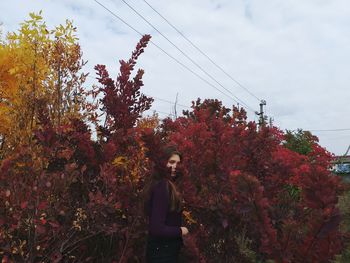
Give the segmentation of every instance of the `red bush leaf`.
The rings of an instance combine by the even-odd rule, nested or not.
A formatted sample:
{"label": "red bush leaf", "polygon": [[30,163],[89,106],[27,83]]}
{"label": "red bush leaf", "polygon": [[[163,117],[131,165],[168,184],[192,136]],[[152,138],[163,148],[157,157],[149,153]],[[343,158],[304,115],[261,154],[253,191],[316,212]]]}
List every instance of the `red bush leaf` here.
{"label": "red bush leaf", "polygon": [[48,204],[48,202],[47,201],[43,201],[39,203],[38,208],[40,210],[45,210],[47,208]]}
{"label": "red bush leaf", "polygon": [[25,201],[21,203],[21,209],[25,209],[27,206],[28,202],[26,201]]}

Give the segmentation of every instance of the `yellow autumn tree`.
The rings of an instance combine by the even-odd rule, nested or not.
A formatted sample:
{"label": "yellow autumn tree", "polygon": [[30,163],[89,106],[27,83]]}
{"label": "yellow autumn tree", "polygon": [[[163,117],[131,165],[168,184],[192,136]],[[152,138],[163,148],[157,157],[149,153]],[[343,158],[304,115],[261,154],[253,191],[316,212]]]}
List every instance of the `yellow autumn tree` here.
{"label": "yellow autumn tree", "polygon": [[37,102],[40,100],[45,102],[51,120],[54,125],[59,125],[65,123],[69,117],[80,114],[81,104],[84,99],[82,90],[82,86],[88,74],[82,74],[81,70],[85,63],[82,59],[82,55],[76,34],[76,29],[68,19],[64,25],[60,25],[52,30],[48,30],[40,11],[38,14],[30,13],[30,19],[21,24],[18,32],[8,33],[0,46],[0,155],[0,161],[8,153],[13,151],[20,144],[31,144],[33,136],[33,130],[38,127],[38,111]]}

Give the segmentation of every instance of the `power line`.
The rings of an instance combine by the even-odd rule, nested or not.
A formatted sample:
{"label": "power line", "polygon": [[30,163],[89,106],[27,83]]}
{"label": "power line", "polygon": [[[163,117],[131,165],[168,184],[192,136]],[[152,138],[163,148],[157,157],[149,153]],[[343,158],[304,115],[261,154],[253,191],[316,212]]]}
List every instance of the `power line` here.
{"label": "power line", "polygon": [[340,156],[339,155],[335,162],[338,164],[342,165],[347,157],[348,152],[349,154],[350,149],[350,145],[349,145],[344,155]]}
{"label": "power line", "polygon": [[[171,55],[163,49],[158,45],[151,40],[150,39],[150,43],[151,43],[165,54],[183,67],[187,70],[189,71],[197,77],[224,95],[237,102],[234,98],[228,95],[219,89],[214,85],[208,81],[192,70],[177,59],[173,56]],[[132,29],[140,35],[143,36],[143,34],[129,24],[124,20],[109,9],[98,1],[96,0],[94,0],[95,2],[101,6],[115,17],[117,18],[126,25]],[[250,107],[247,108],[254,112]]]}
{"label": "power line", "polygon": [[[219,89],[214,85],[205,79],[188,67],[181,62],[173,56],[171,55],[163,49],[158,45],[151,40],[150,39],[150,43],[151,43],[160,50],[166,55],[172,59],[177,63],[193,74],[200,79],[210,86],[218,91],[227,97],[237,102],[234,98],[226,94],[226,93]],[[136,29],[130,25],[124,20],[109,9],[98,1],[96,0],[94,0],[95,2],[101,6],[111,14],[115,17],[117,18],[126,25],[132,29],[140,35],[143,36],[143,34],[141,33]],[[251,108],[247,106],[247,110],[248,109],[254,113],[256,112]]]}
{"label": "power line", "polygon": [[[165,102],[169,104],[175,105],[175,103],[168,100],[163,99],[155,97],[155,96],[148,95],[144,93],[145,95],[153,98],[157,100]],[[181,106],[181,107],[191,109],[191,107],[181,104],[177,103],[176,105]]]}
{"label": "power line", "polygon": [[[156,100],[160,101],[173,105],[175,105],[175,103],[171,101],[157,97],[155,97],[155,96],[143,93],[145,95],[149,97],[151,97],[155,99]],[[181,104],[177,103],[176,105],[181,106],[181,107],[191,109],[191,107]],[[93,77],[88,75],[87,77],[92,79],[96,79],[95,80],[97,79]]]}
{"label": "power line", "polygon": [[228,89],[219,82],[210,74],[205,70],[195,61],[183,51],[166,36],[156,27],[151,23],[141,14],[127,2],[125,0],[121,0],[131,9],[149,25],[155,30],[164,38],[174,47],[189,60],[197,67],[206,75],[210,78],[220,86],[228,92],[238,100],[237,102],[239,101],[248,108],[251,108]]}
{"label": "power line", "polygon": [[346,131],[350,131],[350,128],[344,128],[340,129],[332,129],[316,130],[306,130],[304,131],[315,132],[331,132]]}
{"label": "power line", "polygon": [[164,20],[165,20],[168,25],[169,25],[176,31],[199,52],[204,56],[214,65],[228,77],[252,96],[258,100],[261,101],[261,99],[259,98],[245,87],[238,81],[234,78],[228,73],[220,66],[216,63],[203,51],[188,38],[178,29],[170,22],[158,11],[150,4],[145,0],[143,0],[146,4]]}
{"label": "power line", "polygon": [[151,110],[154,112],[164,114],[168,116],[176,116],[174,114],[168,113],[161,111],[155,110]]}

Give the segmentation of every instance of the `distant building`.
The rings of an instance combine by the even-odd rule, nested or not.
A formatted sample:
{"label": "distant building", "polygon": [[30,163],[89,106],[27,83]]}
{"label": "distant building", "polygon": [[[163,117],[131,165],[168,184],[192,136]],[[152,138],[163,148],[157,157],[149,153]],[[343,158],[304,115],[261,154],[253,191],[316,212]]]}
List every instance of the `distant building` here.
{"label": "distant building", "polygon": [[346,155],[348,156],[335,156],[332,161],[333,164],[332,171],[337,174],[349,174],[350,176],[350,155]]}

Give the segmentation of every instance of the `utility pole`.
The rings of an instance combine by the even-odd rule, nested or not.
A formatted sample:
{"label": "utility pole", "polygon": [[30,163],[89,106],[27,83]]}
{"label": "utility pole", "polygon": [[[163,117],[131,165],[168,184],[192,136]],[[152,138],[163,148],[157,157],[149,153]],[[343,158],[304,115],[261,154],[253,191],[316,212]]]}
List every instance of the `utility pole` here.
{"label": "utility pole", "polygon": [[260,112],[257,112],[256,110],[255,114],[259,116],[259,128],[261,128],[265,126],[265,122],[267,118],[264,114],[264,112],[263,107],[266,106],[266,102],[265,100],[261,100],[259,106],[260,104]]}
{"label": "utility pole", "polygon": [[350,144],[346,151],[344,155],[340,158],[340,164],[343,164],[344,161],[347,156],[347,155],[350,150]]}
{"label": "utility pole", "polygon": [[177,118],[177,108],[176,110],[178,99],[178,92],[176,95],[176,99],[174,105],[174,109],[175,121]]}

